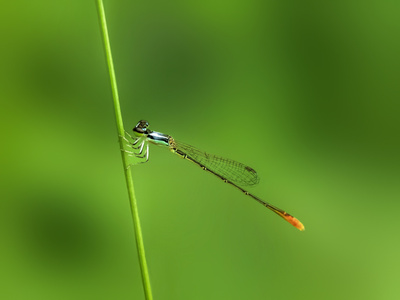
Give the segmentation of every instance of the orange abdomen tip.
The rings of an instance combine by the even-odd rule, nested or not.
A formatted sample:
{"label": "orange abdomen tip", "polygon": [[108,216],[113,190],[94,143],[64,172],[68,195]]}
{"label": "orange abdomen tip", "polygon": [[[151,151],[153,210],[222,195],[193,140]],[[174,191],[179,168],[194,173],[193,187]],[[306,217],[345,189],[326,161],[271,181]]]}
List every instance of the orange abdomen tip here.
{"label": "orange abdomen tip", "polygon": [[301,231],[304,231],[305,229],[304,225],[296,218],[285,212],[283,213],[281,212],[277,212],[279,215],[295,227]]}
{"label": "orange abdomen tip", "polygon": [[301,231],[304,231],[305,227],[304,226],[299,220],[294,217],[290,215],[287,215],[283,217],[288,221],[288,222]]}

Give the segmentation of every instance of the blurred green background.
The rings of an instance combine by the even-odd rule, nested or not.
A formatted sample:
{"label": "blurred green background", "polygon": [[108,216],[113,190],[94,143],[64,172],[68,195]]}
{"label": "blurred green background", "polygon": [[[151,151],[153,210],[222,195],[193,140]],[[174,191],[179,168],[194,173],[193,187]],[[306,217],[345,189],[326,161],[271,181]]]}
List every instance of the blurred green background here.
{"label": "blurred green background", "polygon": [[[237,160],[255,168],[261,177],[261,184],[249,191],[293,214],[305,224],[306,232],[300,232],[248,197],[165,149],[152,146],[150,162],[132,167],[154,297],[160,299],[397,299],[400,292],[399,223],[397,215],[400,208],[399,114],[400,84],[399,2],[393,1],[287,2],[254,0],[250,1],[105,1],[105,5],[125,127],[129,130],[141,119],[149,120],[152,130],[160,131],[210,152]],[[108,74],[94,1],[41,1],[4,2],[0,11],[1,51],[1,124],[2,132],[0,224],[1,299],[140,299],[144,298],[117,136]]]}

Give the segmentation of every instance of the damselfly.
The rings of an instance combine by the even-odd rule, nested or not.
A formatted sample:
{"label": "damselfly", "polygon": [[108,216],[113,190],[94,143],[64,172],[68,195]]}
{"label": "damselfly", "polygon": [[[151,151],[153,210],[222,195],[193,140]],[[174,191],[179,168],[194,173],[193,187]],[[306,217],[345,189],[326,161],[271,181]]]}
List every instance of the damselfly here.
{"label": "damselfly", "polygon": [[144,159],[146,159],[142,162],[147,162],[149,158],[149,143],[168,147],[172,152],[196,164],[206,171],[213,174],[221,179],[225,182],[233,186],[238,189],[246,195],[251,197],[261,204],[274,212],[300,230],[304,230],[304,226],[300,221],[283,210],[264,201],[242,188],[241,186],[251,186],[259,183],[259,177],[254,169],[241,163],[204,152],[192,146],[178,141],[168,135],[148,129],[149,124],[146,120],[142,120],[133,128],[134,138],[128,134],[132,140],[131,142],[126,139],[129,147],[138,151],[122,150],[133,156]]}

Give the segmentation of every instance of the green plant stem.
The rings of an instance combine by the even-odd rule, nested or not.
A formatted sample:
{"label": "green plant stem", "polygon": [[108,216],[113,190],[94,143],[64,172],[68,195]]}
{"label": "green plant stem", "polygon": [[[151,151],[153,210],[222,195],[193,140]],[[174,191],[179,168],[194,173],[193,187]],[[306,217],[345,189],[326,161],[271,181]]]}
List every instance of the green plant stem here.
{"label": "green plant stem", "polygon": [[[145,296],[147,300],[153,299],[152,294],[147,264],[145,256],[145,252],[139,217],[136,198],[134,193],[134,189],[132,175],[128,167],[128,163],[127,154],[121,150],[121,153],[130,203],[131,210],[135,232],[136,242],[140,265]],[[108,66],[111,84],[114,105],[117,128],[119,139],[120,149],[124,149],[124,142],[122,138],[125,135],[122,117],[120,108],[118,92],[111,52],[104,8],[102,0],[97,0],[97,5],[101,28]]]}

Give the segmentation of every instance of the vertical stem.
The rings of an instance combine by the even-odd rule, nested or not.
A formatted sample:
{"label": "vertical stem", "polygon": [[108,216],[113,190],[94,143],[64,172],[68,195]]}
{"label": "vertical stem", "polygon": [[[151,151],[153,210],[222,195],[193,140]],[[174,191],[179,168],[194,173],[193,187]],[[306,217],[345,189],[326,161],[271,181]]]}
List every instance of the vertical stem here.
{"label": "vertical stem", "polygon": [[[134,193],[134,189],[132,175],[128,166],[127,154],[125,152],[121,151],[122,158],[129,198],[135,233],[137,249],[138,253],[141,270],[144,291],[146,300],[153,300],[147,264],[145,256],[145,252],[139,217],[136,198]],[[124,136],[124,129],[120,106],[116,80],[112,58],[111,50],[107,28],[104,8],[102,0],[97,0],[97,5],[101,28],[108,66],[112,91],[117,128],[119,139],[120,149],[124,149],[124,142],[121,136]]]}

